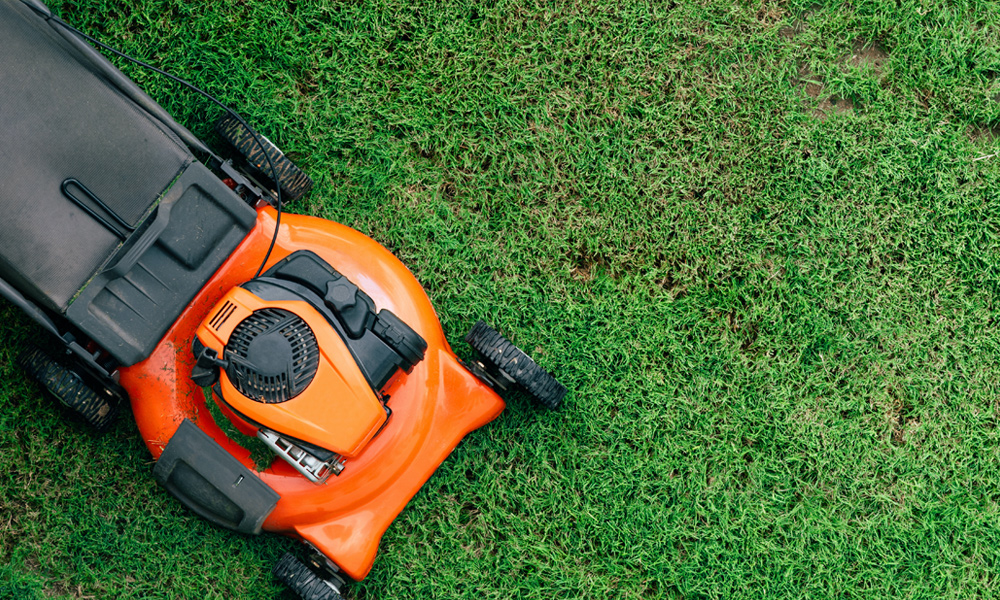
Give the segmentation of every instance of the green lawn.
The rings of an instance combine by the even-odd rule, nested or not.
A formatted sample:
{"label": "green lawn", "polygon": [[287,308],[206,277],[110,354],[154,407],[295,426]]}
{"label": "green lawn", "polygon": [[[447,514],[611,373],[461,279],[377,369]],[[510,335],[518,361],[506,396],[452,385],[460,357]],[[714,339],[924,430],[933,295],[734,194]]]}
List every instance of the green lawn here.
{"label": "green lawn", "polygon": [[[370,576],[352,589],[356,599],[994,598],[1000,596],[1000,322],[1000,13],[1000,4],[981,2],[773,2],[543,1],[481,3],[385,0],[294,1],[52,0],[68,22],[201,86],[238,110],[293,156],[318,183],[310,197],[292,208],[355,226],[396,253],[425,286],[459,354],[469,355],[461,337],[480,316],[495,325],[560,378],[571,391],[561,410],[548,414],[518,396],[498,420],[467,438],[390,527]],[[200,521],[154,483],[149,456],[130,418],[102,437],[71,421],[12,365],[17,352],[36,332],[5,304],[0,312],[0,596],[21,599],[292,598],[270,576],[271,565],[293,542],[273,537],[246,538]],[[125,71],[198,134],[217,142],[210,128],[218,110],[160,77],[126,66]]]}

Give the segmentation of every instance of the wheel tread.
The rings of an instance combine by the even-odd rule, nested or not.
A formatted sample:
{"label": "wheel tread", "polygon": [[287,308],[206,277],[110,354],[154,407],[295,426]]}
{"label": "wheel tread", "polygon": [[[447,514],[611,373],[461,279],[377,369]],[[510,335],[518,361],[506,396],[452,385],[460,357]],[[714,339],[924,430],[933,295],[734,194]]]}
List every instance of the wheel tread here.
{"label": "wheel tread", "polygon": [[[268,156],[276,172],[276,183],[289,202],[299,199],[313,187],[313,181],[275,146],[261,135],[259,145],[253,134],[232,115],[226,114],[216,124],[216,131],[246,158],[254,167],[268,178],[273,178],[267,158]],[[261,148],[261,143],[266,149],[266,154]]]}
{"label": "wheel tread", "polygon": [[466,341],[488,362],[505,373],[529,394],[546,407],[552,409],[557,408],[567,393],[567,389],[549,373],[515,345],[485,323],[480,320],[473,327],[466,336]]}
{"label": "wheel tread", "polygon": [[343,596],[331,588],[326,582],[290,553],[285,553],[275,565],[272,571],[275,577],[287,586],[304,600],[344,600]]}
{"label": "wheel tread", "polygon": [[120,402],[93,389],[77,372],[52,358],[41,348],[33,347],[24,351],[18,358],[18,364],[26,373],[44,387],[66,407],[77,414],[98,430],[104,431],[113,423],[117,416]]}

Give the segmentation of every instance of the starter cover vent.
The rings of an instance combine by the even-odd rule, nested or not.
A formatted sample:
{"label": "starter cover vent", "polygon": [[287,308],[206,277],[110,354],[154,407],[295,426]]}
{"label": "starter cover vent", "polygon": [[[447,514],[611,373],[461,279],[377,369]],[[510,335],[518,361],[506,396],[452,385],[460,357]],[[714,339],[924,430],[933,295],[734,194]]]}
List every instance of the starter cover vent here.
{"label": "starter cover vent", "polygon": [[228,362],[227,374],[235,389],[248,398],[260,402],[270,404],[288,401],[303,392],[316,375],[320,356],[315,335],[303,319],[291,312],[282,309],[269,308],[256,311],[236,326],[225,348],[225,358]]}

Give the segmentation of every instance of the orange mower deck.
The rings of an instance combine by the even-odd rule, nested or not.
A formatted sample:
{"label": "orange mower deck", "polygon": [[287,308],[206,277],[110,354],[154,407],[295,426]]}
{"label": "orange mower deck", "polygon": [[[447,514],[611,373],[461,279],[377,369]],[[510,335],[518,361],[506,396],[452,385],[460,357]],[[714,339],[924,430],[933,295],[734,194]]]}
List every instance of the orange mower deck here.
{"label": "orange mower deck", "polygon": [[[422,287],[400,261],[375,241],[345,226],[314,217],[284,214],[268,267],[298,250],[311,250],[364,290],[380,309],[387,308],[400,317],[428,342],[426,357],[408,374],[400,372],[386,385],[392,414],[383,430],[355,455],[347,458],[343,472],[321,484],[311,483],[278,457],[258,476],[282,497],[263,525],[264,530],[304,539],[336,563],[351,579],[361,579],[370,571],[380,539],[391,522],[465,435],[495,419],[506,406],[499,395],[460,364],[446,340],[437,317]],[[184,419],[189,419],[249,469],[257,471],[249,452],[225,434],[208,410],[204,393],[190,378],[195,361],[190,349],[195,332],[212,308],[229,290],[252,278],[266,252],[276,226],[275,211],[268,206],[259,209],[255,227],[239,247],[206,284],[145,361],[120,370],[120,382],[129,395],[140,432],[153,457],[157,459]],[[223,408],[244,434],[253,435],[255,430]]]}

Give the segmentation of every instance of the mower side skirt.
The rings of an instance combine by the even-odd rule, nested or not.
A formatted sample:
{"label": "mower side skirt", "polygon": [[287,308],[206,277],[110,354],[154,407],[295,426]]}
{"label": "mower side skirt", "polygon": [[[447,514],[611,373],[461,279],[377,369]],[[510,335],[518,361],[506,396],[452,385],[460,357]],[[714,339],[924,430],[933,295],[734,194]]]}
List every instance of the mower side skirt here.
{"label": "mower side skirt", "polygon": [[169,442],[153,469],[156,480],[196,514],[218,525],[247,534],[259,534],[266,519],[275,508],[280,496],[256,475],[189,420],[185,419]]}

